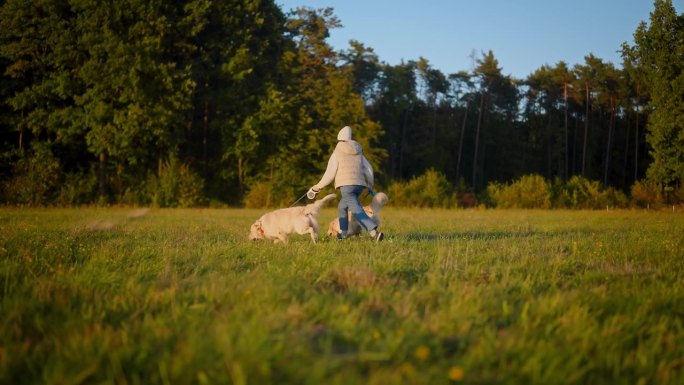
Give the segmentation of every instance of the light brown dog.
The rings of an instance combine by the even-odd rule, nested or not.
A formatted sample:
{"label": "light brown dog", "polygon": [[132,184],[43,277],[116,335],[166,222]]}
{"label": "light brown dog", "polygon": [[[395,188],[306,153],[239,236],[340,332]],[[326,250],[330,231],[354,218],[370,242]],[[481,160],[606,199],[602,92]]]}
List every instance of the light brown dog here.
{"label": "light brown dog", "polygon": [[287,243],[289,234],[295,233],[303,235],[309,233],[314,244],[318,239],[319,224],[317,218],[320,210],[324,204],[334,199],[336,194],[330,194],[323,198],[305,206],[302,206],[279,209],[265,214],[260,218],[250,227],[249,240],[270,239],[274,239],[274,243],[280,242]]}
{"label": "light brown dog", "polygon": [[[380,211],[388,201],[388,198],[386,194],[382,192],[377,192],[373,198],[369,206],[364,206],[363,208],[366,213],[374,223],[379,226],[381,222],[379,214]],[[349,211],[349,225],[347,233],[347,236],[360,235],[363,230],[362,227]],[[341,232],[338,217],[330,222],[327,234],[332,237],[334,237]]]}

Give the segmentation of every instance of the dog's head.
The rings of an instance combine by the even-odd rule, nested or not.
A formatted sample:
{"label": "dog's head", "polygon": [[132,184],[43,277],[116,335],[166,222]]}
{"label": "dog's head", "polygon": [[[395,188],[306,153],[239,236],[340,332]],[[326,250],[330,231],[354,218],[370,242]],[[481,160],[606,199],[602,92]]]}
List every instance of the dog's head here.
{"label": "dog's head", "polygon": [[252,241],[263,239],[265,238],[265,234],[263,228],[262,221],[258,220],[251,226],[250,230],[249,239]]}

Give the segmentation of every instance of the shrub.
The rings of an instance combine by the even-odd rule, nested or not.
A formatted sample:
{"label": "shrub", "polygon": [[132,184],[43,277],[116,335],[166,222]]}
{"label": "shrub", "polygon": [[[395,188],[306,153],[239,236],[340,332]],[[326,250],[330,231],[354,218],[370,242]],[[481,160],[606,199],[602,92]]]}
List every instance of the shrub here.
{"label": "shrub", "polygon": [[157,183],[153,177],[149,177],[144,181],[135,186],[130,186],[125,189],[123,193],[119,198],[119,203],[126,205],[137,206],[146,206],[152,203],[153,194],[151,192],[152,188],[148,187],[148,184],[153,183]]}
{"label": "shrub", "polygon": [[271,187],[265,182],[255,182],[251,187],[246,195],[245,194],[244,203],[245,207],[250,208],[261,208],[270,207],[271,197]]}
{"label": "shrub", "polygon": [[538,175],[526,175],[510,184],[490,183],[487,187],[487,195],[491,204],[497,207],[504,208],[551,208],[551,188],[548,182],[542,177]]}
{"label": "shrub", "polygon": [[475,194],[473,193],[461,192],[463,193],[457,193],[457,205],[460,207],[466,208],[470,208],[477,207],[478,205],[478,200]]}
{"label": "shrub", "polygon": [[612,187],[608,187],[603,191],[602,196],[602,204],[601,208],[608,206],[624,208],[629,206],[629,199],[625,193]]}
{"label": "shrub", "polygon": [[607,207],[627,207],[628,199],[625,194],[611,187],[603,189],[598,181],[592,181],[580,176],[574,176],[565,184],[560,178],[556,178],[552,185],[539,175],[526,175],[510,184],[490,183],[487,188],[487,197],[490,205],[501,208],[552,208],[599,209]]}
{"label": "shrub", "polygon": [[[243,204],[248,208],[286,207],[290,206],[298,199],[302,197],[303,192],[307,192],[308,188],[298,186],[285,182],[283,178],[278,177],[268,180],[256,180],[249,183],[249,189],[243,199]],[[327,187],[317,195],[319,198],[330,193],[325,191],[331,187]],[[297,204],[308,203],[312,202],[305,198]]]}
{"label": "shrub", "polygon": [[146,185],[152,205],[160,207],[179,207],[183,208],[201,205],[204,201],[203,191],[204,183],[202,179],[195,173],[191,170],[189,166],[179,161],[176,156],[170,156],[167,161],[161,163],[159,169],[159,175],[149,177]]}
{"label": "shrub", "polygon": [[490,182],[486,189],[486,200],[489,205],[493,207],[505,208],[509,207],[506,203],[511,201],[511,198],[506,195],[510,192],[506,190],[507,186],[506,184],[495,182]]}
{"label": "shrub", "polygon": [[635,182],[631,189],[631,197],[634,204],[640,207],[654,206],[665,203],[664,197],[660,188],[655,182],[645,180],[641,180]]}
{"label": "shrub", "polygon": [[397,206],[420,207],[454,207],[457,203],[456,195],[453,191],[453,188],[443,173],[433,170],[429,170],[424,174],[416,177],[407,182],[395,182],[390,185],[388,189],[388,195],[391,197],[393,205]]}
{"label": "shrub", "polygon": [[549,183],[542,177],[538,175],[527,175],[521,177],[518,181],[513,184],[519,192],[519,207],[524,208],[551,208],[551,189]]}
{"label": "shrub", "polygon": [[647,180],[636,181],[631,190],[631,197],[634,204],[640,207],[648,207],[646,206],[656,207],[668,204],[684,203],[684,185],[681,185],[675,188],[667,188],[663,189],[658,183]]}
{"label": "shrub", "polygon": [[684,183],[682,183],[676,188],[674,190],[671,195],[671,198],[672,202],[670,203],[684,203]]}
{"label": "shrub", "polygon": [[572,199],[569,193],[565,183],[560,177],[556,177],[550,187],[551,189],[551,206],[555,208],[570,208]]}
{"label": "shrub", "polygon": [[568,182],[557,191],[558,196],[555,197],[556,207],[583,209],[600,209],[608,207],[624,207],[628,206],[628,199],[626,195],[612,187],[602,188],[601,183],[597,181],[592,181],[580,176],[573,176]]}
{"label": "shrub", "polygon": [[569,204],[571,208],[594,208],[601,207],[600,200],[600,183],[597,181],[592,181],[580,176],[573,176],[566,184],[565,192],[569,198]]}
{"label": "shrub", "polygon": [[96,173],[92,172],[88,173],[69,173],[65,175],[56,200],[57,205],[68,206],[86,204],[94,202],[97,197],[97,193],[98,181]]}
{"label": "shrub", "polygon": [[12,177],[5,183],[3,188],[6,202],[12,204],[16,204],[34,206],[45,205],[52,202],[56,194],[59,178],[60,164],[58,159],[53,155],[49,145],[45,143],[35,142],[29,153],[25,155],[21,155],[12,170]]}

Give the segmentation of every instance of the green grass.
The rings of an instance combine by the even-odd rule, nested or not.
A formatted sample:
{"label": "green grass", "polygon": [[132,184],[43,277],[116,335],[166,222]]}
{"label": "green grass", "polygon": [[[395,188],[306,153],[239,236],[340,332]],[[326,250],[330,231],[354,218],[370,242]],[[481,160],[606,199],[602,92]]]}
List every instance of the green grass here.
{"label": "green grass", "polygon": [[[633,211],[548,211],[402,210],[389,208],[382,212],[387,241],[376,244],[365,238],[313,243],[305,236],[293,236],[287,245],[247,241],[248,226],[263,213],[255,210],[16,209],[0,209],[0,384],[69,384],[92,383],[133,384],[494,384],[684,384],[684,216],[680,213]],[[320,215],[323,229],[335,213],[329,207]]]}

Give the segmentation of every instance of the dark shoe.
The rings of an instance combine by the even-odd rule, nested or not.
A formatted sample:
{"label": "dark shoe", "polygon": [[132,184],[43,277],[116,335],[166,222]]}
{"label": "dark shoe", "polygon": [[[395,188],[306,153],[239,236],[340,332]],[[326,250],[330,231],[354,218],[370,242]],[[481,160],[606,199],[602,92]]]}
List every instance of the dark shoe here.
{"label": "dark shoe", "polygon": [[343,240],[347,238],[340,233],[339,232],[336,236],[337,241],[338,240]]}
{"label": "dark shoe", "polygon": [[379,242],[383,240],[384,238],[384,233],[380,232],[381,231],[376,231],[376,233],[374,237],[374,241],[377,242]]}

